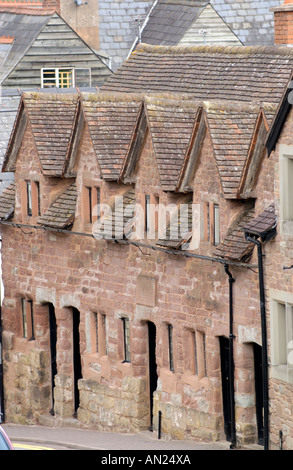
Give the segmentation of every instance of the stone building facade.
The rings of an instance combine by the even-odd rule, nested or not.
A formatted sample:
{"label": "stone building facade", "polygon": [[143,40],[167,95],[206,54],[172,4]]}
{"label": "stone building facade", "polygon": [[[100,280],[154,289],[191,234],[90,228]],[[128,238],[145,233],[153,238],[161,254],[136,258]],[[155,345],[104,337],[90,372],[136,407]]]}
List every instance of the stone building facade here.
{"label": "stone building facade", "polygon": [[[14,172],[15,180],[1,195],[0,208],[4,294],[2,307],[5,416],[7,421],[28,424],[50,422],[57,425],[72,419],[83,427],[125,432],[158,427],[161,419],[162,433],[171,437],[213,440],[226,438],[234,444],[265,441],[267,430],[264,418],[270,417],[270,446],[278,447],[278,430],[282,427],[285,448],[292,449],[290,421],[285,416],[290,410],[291,384],[283,378],[291,373],[284,361],[284,311],[288,318],[290,331],[291,273],[289,269],[291,252],[290,237],[281,226],[277,151],[266,158],[265,145],[269,130],[278,122],[274,117],[292,75],[293,62],[291,49],[235,48],[154,48],[142,46],[106,84],[101,92],[93,94],[59,94],[24,93],[4,162],[4,171]],[[255,245],[259,240],[264,253],[267,331],[263,330],[259,259]],[[269,366],[269,411],[264,402],[264,339],[268,340]],[[289,143],[290,115],[284,127],[282,145]],[[265,86],[253,86],[261,73]],[[271,339],[276,323],[281,336]],[[243,86],[239,95],[239,78]],[[209,84],[204,78],[209,72]]]}
{"label": "stone building facade", "polygon": [[[257,264],[252,244],[245,240],[243,227],[265,209],[271,200],[266,194],[254,209],[251,198],[238,200],[230,194],[239,189],[237,175],[232,192],[227,173],[219,168],[221,159],[213,151],[214,141],[222,136],[237,141],[241,135],[243,145],[264,138],[254,123],[261,120],[267,129],[273,111],[250,106],[219,104],[213,106],[176,96],[161,98],[129,94],[111,96],[107,93],[92,95],[55,95],[28,93],[23,96],[14,130],[7,153],[4,169],[15,173],[15,183],[2,194],[1,203],[4,298],[2,309],[5,407],[6,419],[11,422],[31,424],[41,422],[51,413],[53,424],[74,417],[82,426],[125,432],[158,427],[159,411],[163,433],[174,438],[234,439],[230,404],[231,380],[227,367],[230,329],[229,314],[230,305],[229,274],[233,277],[234,314],[233,318],[235,375],[234,380],[235,420],[237,443],[255,441],[258,435],[256,414],[261,406],[255,396],[255,376],[260,367],[256,360],[261,341]],[[108,237],[94,225],[97,214],[88,210],[100,200],[103,217],[106,203],[112,208],[117,195],[125,197],[129,207],[135,203],[143,210],[143,224],[148,224],[147,197],[164,207],[194,204],[198,211],[195,231],[188,230],[177,237],[158,235],[155,222],[154,237],[143,236],[132,238],[123,231],[123,235]],[[161,159],[167,141],[174,165],[166,166],[167,156]],[[241,120],[252,123],[249,137],[241,129]],[[257,161],[259,154],[247,146],[250,161]],[[123,215],[125,226],[133,226],[133,218]],[[215,119],[223,125],[213,129]],[[259,187],[268,179],[265,173]],[[196,238],[200,244],[191,245]]]}

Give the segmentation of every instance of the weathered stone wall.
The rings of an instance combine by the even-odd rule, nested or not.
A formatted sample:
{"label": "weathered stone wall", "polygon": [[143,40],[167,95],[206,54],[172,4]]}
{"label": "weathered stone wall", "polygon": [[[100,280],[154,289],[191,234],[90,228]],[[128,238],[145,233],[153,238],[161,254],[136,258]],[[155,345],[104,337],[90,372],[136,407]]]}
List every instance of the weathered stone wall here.
{"label": "weathered stone wall", "polygon": [[[54,305],[57,324],[57,372],[54,393],[55,417],[64,418],[73,416],[73,362],[72,307],[80,311],[80,350],[82,361],[82,377],[79,381],[80,401],[76,418],[86,426],[117,431],[132,431],[148,428],[150,421],[148,362],[147,321],[156,324],[156,355],[158,386],[154,398],[154,426],[157,427],[158,411],[162,411],[162,432],[177,438],[201,438],[213,440],[223,438],[223,414],[219,336],[229,336],[229,311],[228,278],[222,265],[208,260],[192,259],[91,238],[32,229],[25,230],[6,226],[2,228],[3,242],[3,274],[5,289],[3,308],[3,324],[6,334],[18,340],[5,351],[5,375],[7,420],[19,422],[37,422],[40,415],[49,413],[52,403],[50,388],[48,302]],[[235,380],[237,429],[239,439],[251,441],[255,439],[255,410],[252,341],[260,343],[260,327],[257,273],[252,270],[230,267],[234,277]],[[16,197],[15,221],[32,224],[37,221],[27,217],[22,209],[21,191],[18,183],[25,178],[39,177],[42,194],[42,211],[48,207],[50,200],[64,189],[64,182],[51,178],[43,178],[28,125],[16,165],[15,179],[18,186]],[[207,134],[198,168],[198,177],[195,182],[194,201],[199,204],[209,201],[220,204],[221,220],[221,239],[225,234],[231,217],[239,211],[238,205],[222,199],[210,141]],[[85,129],[77,162],[77,186],[79,195],[73,231],[91,231],[82,218],[82,185],[91,180],[101,185],[101,193],[105,203],[115,192],[119,185],[102,182],[87,129]],[[136,171],[137,181],[137,202],[141,201],[144,193],[157,194],[163,204],[173,203],[176,197],[161,190],[150,136],[147,134]],[[43,396],[30,411],[24,408],[16,414],[15,397],[22,393],[20,381],[16,380],[12,358],[19,358],[20,344],[29,349],[23,357],[35,378],[34,387],[27,387],[27,404],[32,394]],[[195,330],[205,334],[207,375],[197,375],[190,370],[189,357],[193,353],[188,347],[188,333]],[[93,312],[105,313],[107,320],[107,354],[99,354],[92,350],[88,324]],[[33,299],[35,318],[35,340],[29,342],[21,336],[21,296]],[[131,363],[123,362],[122,316],[127,316],[130,321]],[[172,323],[174,331],[174,372],[169,369],[167,323]],[[202,240],[198,253],[212,256],[215,248],[210,242]],[[33,367],[35,353],[40,362]],[[143,278],[146,284],[137,281]]]}
{"label": "weathered stone wall", "polygon": [[[282,300],[291,299],[293,291],[293,269],[282,269],[292,265],[293,249],[293,232],[290,234],[282,233],[281,209],[280,204],[280,172],[281,145],[293,145],[292,133],[293,119],[292,111],[290,111],[282,131],[275,151],[271,153],[270,157],[265,159],[259,179],[259,187],[265,201],[274,200],[278,222],[277,229],[277,235],[275,239],[266,244],[264,251],[264,255],[267,319],[269,351],[270,379],[269,399],[270,405],[270,444],[272,449],[279,449],[279,432],[282,431],[283,435],[283,448],[289,450],[293,450],[293,409],[292,405],[293,389],[293,382],[289,375],[289,380],[280,380],[274,377],[272,370],[274,364],[272,358],[272,338],[275,333],[272,323],[273,307],[273,299]],[[292,328],[287,332],[289,341],[292,332]],[[290,366],[292,369],[292,362]]]}

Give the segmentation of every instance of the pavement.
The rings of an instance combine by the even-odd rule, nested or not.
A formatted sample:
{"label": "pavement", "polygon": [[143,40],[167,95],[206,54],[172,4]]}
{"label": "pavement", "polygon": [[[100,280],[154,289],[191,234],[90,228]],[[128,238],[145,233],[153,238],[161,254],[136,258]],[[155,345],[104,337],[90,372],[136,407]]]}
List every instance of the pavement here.
{"label": "pavement", "polygon": [[226,441],[206,443],[191,441],[159,439],[156,432],[145,431],[137,434],[125,434],[99,431],[69,427],[57,427],[26,425],[21,425],[6,423],[1,425],[13,443],[27,443],[38,444],[41,446],[55,445],[59,448],[71,450],[92,450],[107,451],[112,450],[135,451],[139,450],[156,451],[187,451],[202,450],[206,451],[213,450],[229,450],[230,444]]}

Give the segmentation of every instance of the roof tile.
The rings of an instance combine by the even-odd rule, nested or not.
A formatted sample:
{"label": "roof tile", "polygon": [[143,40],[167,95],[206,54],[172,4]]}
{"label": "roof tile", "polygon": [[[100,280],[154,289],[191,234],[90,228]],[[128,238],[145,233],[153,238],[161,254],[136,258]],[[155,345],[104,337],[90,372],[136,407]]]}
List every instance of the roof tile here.
{"label": "roof tile", "polygon": [[248,261],[251,256],[253,251],[254,245],[246,240],[243,231],[243,227],[253,219],[254,215],[254,211],[251,209],[241,214],[231,225],[231,226],[228,230],[223,242],[219,244],[215,251],[215,256],[232,260],[237,261]]}
{"label": "roof tile", "polygon": [[79,104],[79,96],[76,94],[56,94],[26,93],[23,96],[24,105],[30,121],[35,142],[38,154],[42,167],[44,175],[49,176],[63,176],[66,161],[67,161],[73,131]]}
{"label": "roof tile", "polygon": [[107,81],[100,89],[104,91],[147,92],[169,92],[188,93],[198,100],[223,100],[254,101],[278,103],[291,77],[293,66],[293,52],[288,48],[283,47],[213,46],[184,47],[152,46],[144,44],[140,44],[127,60]]}
{"label": "roof tile", "polygon": [[244,231],[255,235],[262,236],[268,232],[269,232],[275,228],[277,220],[276,218],[275,207],[273,203],[268,207],[259,215],[252,220],[247,223],[243,228]]}
{"label": "roof tile", "polygon": [[67,229],[71,227],[73,223],[75,215],[76,204],[77,196],[77,192],[75,182],[70,187],[63,192],[50,207],[44,215],[40,216],[38,220],[38,224],[49,227],[59,229]]}
{"label": "roof tile", "polygon": [[7,220],[13,216],[15,203],[15,182],[12,182],[8,187],[4,189],[0,196],[0,219],[3,220]]}

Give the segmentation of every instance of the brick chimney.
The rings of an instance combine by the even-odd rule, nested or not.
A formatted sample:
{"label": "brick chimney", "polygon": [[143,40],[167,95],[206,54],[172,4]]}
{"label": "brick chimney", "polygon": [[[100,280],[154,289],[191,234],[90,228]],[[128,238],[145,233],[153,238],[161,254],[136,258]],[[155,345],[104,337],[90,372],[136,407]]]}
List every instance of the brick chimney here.
{"label": "brick chimney", "polygon": [[274,12],[275,44],[278,45],[284,45],[293,46],[293,0],[285,0],[283,4],[279,7],[275,7],[270,10]]}

